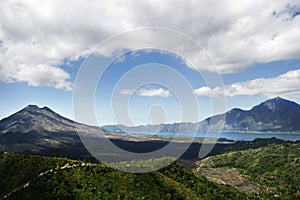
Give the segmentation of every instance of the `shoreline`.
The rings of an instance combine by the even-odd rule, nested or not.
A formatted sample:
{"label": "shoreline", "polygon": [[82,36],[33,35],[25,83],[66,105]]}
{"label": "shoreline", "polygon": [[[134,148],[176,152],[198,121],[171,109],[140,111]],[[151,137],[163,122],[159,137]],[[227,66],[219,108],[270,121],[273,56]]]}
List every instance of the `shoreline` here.
{"label": "shoreline", "polygon": [[[183,132],[178,133],[170,132],[161,132],[167,135],[161,135],[158,133],[127,133],[127,134],[137,138],[135,139],[139,140],[154,140],[175,141],[179,142],[186,141],[190,141],[192,137],[195,142],[202,142],[205,140],[207,142],[228,143],[240,141],[252,141],[258,138],[272,138],[272,137],[283,140],[288,141],[296,141],[300,140],[300,133],[274,132],[267,132],[269,133],[263,132],[231,132],[227,131],[225,132],[221,132],[216,135],[210,135],[210,133],[217,133],[213,132],[206,132],[208,133],[202,132],[193,133]],[[226,134],[228,135],[222,135],[222,133]],[[201,133],[198,135],[196,134]]]}
{"label": "shoreline", "polygon": [[[254,134],[287,134],[296,135],[300,135],[300,132],[273,132],[269,131],[267,132],[251,131],[222,131],[218,133],[239,133]],[[171,133],[178,134],[176,133],[190,134],[205,133],[209,134],[210,133],[216,133],[218,132],[208,132],[202,131],[200,132],[168,132],[156,132],[158,133],[149,132],[135,133],[125,132],[126,134],[139,135],[156,135],[160,133]]]}

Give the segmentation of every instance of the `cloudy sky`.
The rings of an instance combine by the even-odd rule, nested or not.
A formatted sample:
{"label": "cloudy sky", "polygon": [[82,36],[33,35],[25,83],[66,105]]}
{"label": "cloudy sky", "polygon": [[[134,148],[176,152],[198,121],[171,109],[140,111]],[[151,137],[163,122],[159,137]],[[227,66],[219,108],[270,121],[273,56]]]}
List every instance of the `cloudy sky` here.
{"label": "cloudy sky", "polygon": [[[80,67],[100,43],[117,34],[145,27],[159,27],[169,30],[173,30],[192,39],[204,49],[199,52],[185,46],[181,46],[175,38],[150,33],[142,35],[137,34],[120,42],[112,49],[97,52],[98,57],[109,57],[118,49],[136,50],[140,46],[135,42],[140,39],[155,41],[167,48],[176,48],[188,55],[189,59],[179,59],[180,55],[175,55],[160,51],[136,51],[121,57],[111,65],[111,70],[103,80],[96,93],[95,107],[101,125],[114,123],[112,111],[104,106],[110,102],[111,90],[115,88],[117,97],[121,99],[130,96],[130,101],[128,105],[137,124],[144,124],[153,121],[149,115],[160,103],[166,116],[165,122],[180,121],[180,100],[173,90],[162,84],[145,84],[137,87],[128,82],[121,87],[116,85],[123,75],[133,69],[136,64],[160,63],[176,70],[186,78],[193,89],[189,92],[197,98],[201,112],[200,119],[210,116],[211,112],[210,99],[226,98],[226,110],[236,107],[247,109],[260,102],[269,98],[280,96],[300,103],[300,0],[275,1],[271,0],[248,0],[236,1],[232,0],[220,1],[210,0],[196,1],[181,1],[173,0],[157,1],[97,0],[75,1],[61,0],[35,1],[1,0],[0,5],[0,73],[1,109],[0,118],[3,118],[29,104],[46,105],[65,116],[72,118],[72,93],[76,76]],[[197,71],[220,74],[224,85],[212,85],[202,78],[196,75]],[[160,67],[156,67],[146,75],[140,71],[140,78],[162,74]],[[175,76],[161,77],[172,82],[179,81]],[[178,82],[178,90],[183,89]],[[190,66],[187,60],[195,64]]]}

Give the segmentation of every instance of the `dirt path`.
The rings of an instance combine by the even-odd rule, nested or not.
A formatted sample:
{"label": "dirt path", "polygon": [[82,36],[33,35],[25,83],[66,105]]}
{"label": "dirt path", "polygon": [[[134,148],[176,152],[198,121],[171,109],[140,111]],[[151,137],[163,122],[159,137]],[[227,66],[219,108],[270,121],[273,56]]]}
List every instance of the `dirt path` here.
{"label": "dirt path", "polygon": [[12,195],[12,194],[17,192],[22,189],[27,188],[31,183],[31,182],[37,178],[39,178],[49,173],[54,173],[59,170],[63,170],[78,167],[90,167],[95,165],[88,163],[75,164],[71,165],[70,166],[67,162],[65,165],[55,169],[50,169],[46,171],[42,172],[35,177],[31,180],[20,186],[14,189],[10,192],[1,198],[0,199],[0,200],[5,199]]}
{"label": "dirt path", "polygon": [[221,168],[198,168],[194,170],[195,173],[205,177],[209,180],[219,184],[222,184],[231,186],[240,191],[250,193],[254,193],[258,194],[263,191],[267,190],[268,189],[250,180],[245,176],[240,173],[237,169]]}

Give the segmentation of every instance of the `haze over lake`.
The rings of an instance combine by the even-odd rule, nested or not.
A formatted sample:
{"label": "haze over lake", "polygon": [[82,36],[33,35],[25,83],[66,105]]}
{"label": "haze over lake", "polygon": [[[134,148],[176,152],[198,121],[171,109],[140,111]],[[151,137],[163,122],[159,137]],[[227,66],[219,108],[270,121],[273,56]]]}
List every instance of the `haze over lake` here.
{"label": "haze over lake", "polygon": [[210,138],[224,138],[229,140],[242,141],[251,141],[257,138],[269,138],[276,137],[276,138],[285,140],[294,141],[300,140],[300,134],[298,133],[255,133],[235,132],[224,132],[220,133],[219,137],[218,136],[218,134],[214,133],[197,132],[194,137],[194,133],[184,133],[164,132],[160,132],[158,133],[142,133],[145,134],[150,135],[165,136],[183,136],[199,138],[203,138],[205,137]]}

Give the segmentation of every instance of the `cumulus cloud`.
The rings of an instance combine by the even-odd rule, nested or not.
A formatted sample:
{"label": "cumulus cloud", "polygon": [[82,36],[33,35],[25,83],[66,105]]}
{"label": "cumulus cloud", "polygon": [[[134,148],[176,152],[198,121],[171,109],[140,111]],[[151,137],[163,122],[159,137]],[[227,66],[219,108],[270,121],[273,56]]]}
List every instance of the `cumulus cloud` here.
{"label": "cumulus cloud", "polygon": [[140,96],[149,97],[168,97],[172,96],[170,91],[162,88],[148,89],[143,88],[135,91],[133,90],[125,89],[120,91],[119,93],[123,95],[131,95],[135,93]]}
{"label": "cumulus cloud", "polygon": [[119,93],[123,95],[132,95],[134,92],[134,90],[126,89],[124,89],[119,92]]}
{"label": "cumulus cloud", "polygon": [[[214,92],[213,92],[211,88],[206,86],[202,87],[199,88],[194,90],[193,92],[195,95],[202,96],[213,97],[217,97],[216,94],[219,95],[221,94]],[[219,86],[218,89],[220,89]]]}
{"label": "cumulus cloud", "polygon": [[[71,89],[70,76],[66,71],[61,68],[65,61],[74,61],[89,54],[95,46],[113,34],[139,27],[161,27],[173,29],[184,33],[193,38],[205,48],[221,73],[233,73],[238,72],[256,63],[266,63],[279,60],[300,58],[300,29],[299,0],[276,1],[270,0],[246,0],[240,1],[230,0],[222,2],[216,0],[190,1],[171,0],[159,1],[147,0],[143,1],[111,0],[98,1],[94,0],[81,1],[59,0],[39,1],[35,0],[25,1],[18,0],[14,1],[5,0],[0,2],[0,80],[7,82],[26,81],[29,85],[40,86],[52,86],[59,89]],[[197,68],[215,71],[205,59],[204,52],[196,52],[192,49],[187,48],[182,50],[191,56],[191,61],[197,64]],[[135,38],[123,41],[122,48],[130,49],[136,47]],[[164,43],[163,39],[151,34],[143,36]],[[25,72],[26,70],[31,71],[35,76]],[[41,73],[41,78],[36,74]],[[171,42],[165,46],[174,44]],[[104,56],[108,52],[102,52]]]}
{"label": "cumulus cloud", "polygon": [[229,85],[222,87],[217,87],[213,88],[207,87],[202,87],[194,90],[194,94],[200,96],[217,97],[223,95],[230,97],[239,96],[243,95],[250,96],[264,95],[269,97],[280,96],[291,98],[300,98],[300,92],[299,88],[300,82],[300,70],[294,70],[273,78],[264,78],[256,79],[244,82],[240,82]]}
{"label": "cumulus cloud", "polygon": [[170,97],[171,95],[170,91],[168,90],[166,90],[162,88],[157,88],[159,89],[142,89],[138,91],[138,94],[141,96],[153,97],[154,96],[166,97]]}

